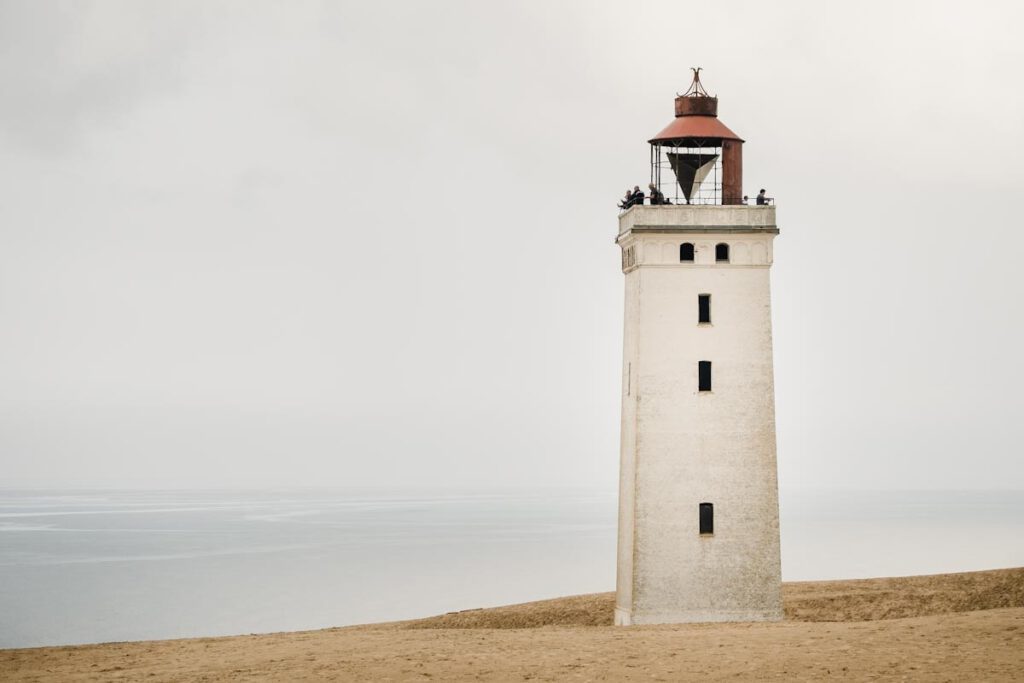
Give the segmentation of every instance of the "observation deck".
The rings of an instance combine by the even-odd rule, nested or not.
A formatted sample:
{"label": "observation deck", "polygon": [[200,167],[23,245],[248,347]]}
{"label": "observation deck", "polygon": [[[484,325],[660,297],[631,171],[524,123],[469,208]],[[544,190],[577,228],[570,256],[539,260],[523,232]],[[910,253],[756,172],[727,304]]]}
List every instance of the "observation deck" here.
{"label": "observation deck", "polygon": [[629,234],[649,234],[718,233],[755,234],[760,233],[779,234],[776,222],[776,209],[774,205],[704,205],[638,205],[628,208],[619,215],[619,225],[616,243]]}

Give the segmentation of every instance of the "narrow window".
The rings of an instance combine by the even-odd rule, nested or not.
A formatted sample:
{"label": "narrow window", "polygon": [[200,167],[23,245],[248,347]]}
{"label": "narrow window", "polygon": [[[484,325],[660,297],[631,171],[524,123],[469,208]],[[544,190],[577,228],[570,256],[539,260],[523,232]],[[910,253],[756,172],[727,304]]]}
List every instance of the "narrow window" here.
{"label": "narrow window", "polygon": [[711,361],[699,361],[698,365],[699,375],[699,391],[712,391],[711,372]]}
{"label": "narrow window", "polygon": [[714,531],[714,515],[713,504],[709,503],[699,503],[699,533],[702,535],[713,535]]}
{"label": "narrow window", "polygon": [[684,262],[688,261],[690,262],[694,261],[694,245],[691,243],[684,243],[680,245],[680,262]]}
{"label": "narrow window", "polygon": [[729,262],[729,245],[725,243],[720,243],[715,246],[716,261],[721,262]]}
{"label": "narrow window", "polygon": [[699,316],[698,323],[711,323],[710,306],[710,294],[698,294],[698,300]]}

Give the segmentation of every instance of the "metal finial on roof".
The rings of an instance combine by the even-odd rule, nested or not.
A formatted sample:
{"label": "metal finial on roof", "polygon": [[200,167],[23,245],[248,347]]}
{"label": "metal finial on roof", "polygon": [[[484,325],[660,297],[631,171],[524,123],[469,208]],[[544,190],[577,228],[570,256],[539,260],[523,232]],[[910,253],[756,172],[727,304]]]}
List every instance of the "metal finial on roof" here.
{"label": "metal finial on roof", "polygon": [[704,88],[700,80],[699,72],[702,70],[702,67],[691,67],[691,71],[693,72],[693,80],[687,91],[680,95],[677,92],[677,96],[684,97],[711,97]]}

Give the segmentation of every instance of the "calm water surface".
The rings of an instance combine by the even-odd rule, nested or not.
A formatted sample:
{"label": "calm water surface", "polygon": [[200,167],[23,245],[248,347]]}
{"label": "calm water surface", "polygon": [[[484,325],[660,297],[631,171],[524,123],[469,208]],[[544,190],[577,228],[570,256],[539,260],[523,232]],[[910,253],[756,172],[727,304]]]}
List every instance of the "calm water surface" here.
{"label": "calm water surface", "polygon": [[[609,491],[554,490],[433,495],[417,492],[344,491],[7,491],[0,491],[0,647],[11,647],[294,630],[415,617],[461,609],[614,589],[616,493]],[[803,493],[782,492],[783,573],[786,580],[917,574],[1024,565],[1024,492],[981,492]]]}

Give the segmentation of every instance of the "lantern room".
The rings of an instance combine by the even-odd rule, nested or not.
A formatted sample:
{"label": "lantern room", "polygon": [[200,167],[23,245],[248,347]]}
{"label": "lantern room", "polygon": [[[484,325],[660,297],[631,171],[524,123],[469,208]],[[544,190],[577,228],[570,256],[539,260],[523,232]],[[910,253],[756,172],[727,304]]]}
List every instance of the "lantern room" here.
{"label": "lantern room", "polygon": [[720,121],[717,116],[718,98],[708,94],[700,81],[700,68],[693,68],[693,80],[688,90],[675,98],[675,119],[650,140],[651,182],[672,204],[702,204],[735,205],[744,203],[742,188],[742,139]]}

